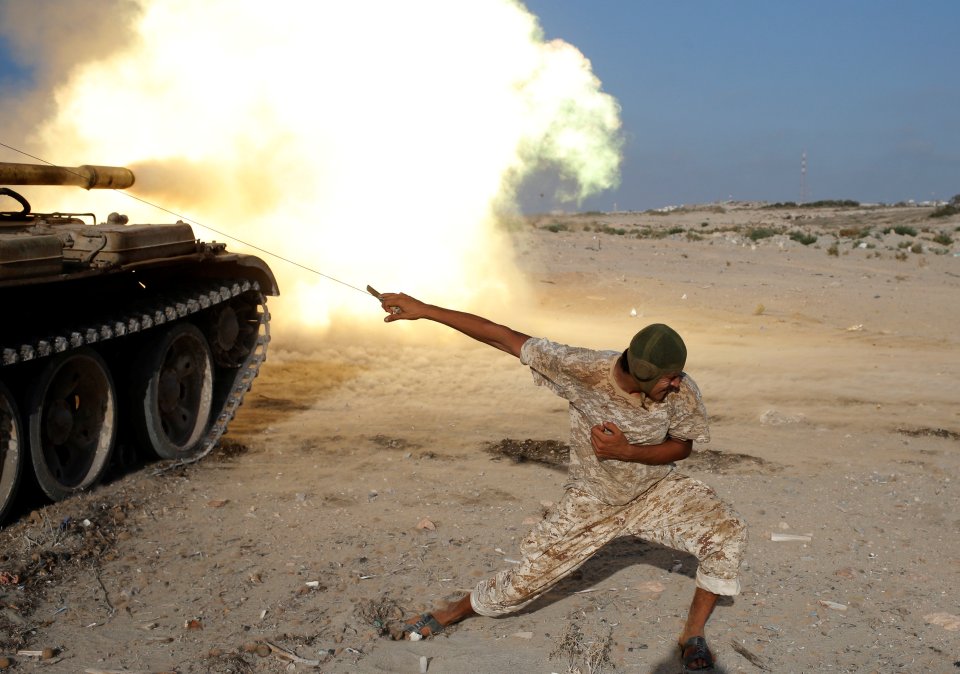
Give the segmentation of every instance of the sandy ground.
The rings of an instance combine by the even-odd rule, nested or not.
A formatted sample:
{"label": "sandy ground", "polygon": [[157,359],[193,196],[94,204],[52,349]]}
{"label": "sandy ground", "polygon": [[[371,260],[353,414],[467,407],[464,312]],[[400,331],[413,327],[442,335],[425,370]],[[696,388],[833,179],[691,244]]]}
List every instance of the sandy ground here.
{"label": "sandy ground", "polygon": [[[221,451],[195,466],[160,473],[150,464],[67,502],[35,507],[0,532],[0,571],[18,576],[0,587],[0,650],[13,657],[10,671],[395,672],[677,672],[676,640],[693,588],[694,558],[638,540],[617,540],[527,610],[507,618],[472,618],[435,639],[399,643],[382,636],[384,622],[456,596],[516,558],[519,539],[562,494],[563,452],[550,451],[567,435],[565,407],[512,358],[429,324],[383,325],[375,311],[363,340],[324,338],[310,354],[277,340]],[[518,263],[530,282],[532,306],[491,316],[520,330],[590,347],[622,348],[636,330],[650,322],[669,322],[687,338],[688,370],[704,393],[714,437],[678,468],[714,486],[749,522],[751,539],[739,597],[721,602],[708,626],[708,638],[724,672],[960,672],[960,428],[959,247],[960,219],[932,220],[922,208],[775,211],[731,204],[666,213],[537,217],[514,234]],[[790,231],[819,237],[809,246],[789,238]],[[48,661],[14,652],[52,649]],[[917,234],[883,232],[892,226],[911,226]],[[809,540],[779,541],[787,533]],[[760,227],[780,233],[760,238]]]}

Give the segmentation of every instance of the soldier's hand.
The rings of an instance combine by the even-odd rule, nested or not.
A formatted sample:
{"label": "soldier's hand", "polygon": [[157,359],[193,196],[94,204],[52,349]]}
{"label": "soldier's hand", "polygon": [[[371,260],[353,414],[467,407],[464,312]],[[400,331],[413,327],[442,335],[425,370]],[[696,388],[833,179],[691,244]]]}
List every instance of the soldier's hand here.
{"label": "soldier's hand", "polygon": [[599,460],[612,459],[627,459],[632,448],[622,431],[613,422],[604,422],[591,428],[591,442],[595,453]]}
{"label": "soldier's hand", "polygon": [[380,298],[382,307],[388,314],[384,319],[385,322],[390,322],[398,320],[415,320],[423,317],[424,311],[428,305],[403,293],[381,293]]}

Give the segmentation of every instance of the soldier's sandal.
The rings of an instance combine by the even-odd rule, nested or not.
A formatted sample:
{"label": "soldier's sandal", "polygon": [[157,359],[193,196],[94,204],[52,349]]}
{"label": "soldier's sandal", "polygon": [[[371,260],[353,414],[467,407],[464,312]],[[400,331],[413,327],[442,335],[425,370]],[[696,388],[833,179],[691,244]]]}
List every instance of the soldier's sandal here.
{"label": "soldier's sandal", "polygon": [[[684,673],[695,672],[714,671],[714,662],[712,654],[707,646],[706,641],[703,637],[695,636],[687,640],[685,644],[679,645],[680,651],[680,656]],[[690,665],[698,660],[704,661],[707,665],[697,668],[691,668]]]}
{"label": "soldier's sandal", "polygon": [[[444,626],[440,624],[432,614],[426,613],[419,616],[418,620],[414,623],[406,625],[402,631],[408,634],[407,638],[411,640],[418,640],[433,636],[443,631]],[[423,628],[429,628],[429,634],[422,634]]]}

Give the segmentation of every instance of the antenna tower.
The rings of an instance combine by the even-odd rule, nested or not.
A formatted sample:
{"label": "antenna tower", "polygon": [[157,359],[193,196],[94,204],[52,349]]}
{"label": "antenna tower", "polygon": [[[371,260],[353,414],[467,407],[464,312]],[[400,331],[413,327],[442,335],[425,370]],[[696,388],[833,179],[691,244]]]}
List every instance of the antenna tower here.
{"label": "antenna tower", "polygon": [[801,156],[800,194],[800,203],[806,203],[809,197],[806,178],[807,176],[807,155],[804,149]]}

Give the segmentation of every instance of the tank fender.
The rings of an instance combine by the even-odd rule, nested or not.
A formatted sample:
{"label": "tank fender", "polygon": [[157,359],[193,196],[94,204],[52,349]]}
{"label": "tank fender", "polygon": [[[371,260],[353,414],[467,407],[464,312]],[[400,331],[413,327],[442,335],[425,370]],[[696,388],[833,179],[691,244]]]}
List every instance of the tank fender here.
{"label": "tank fender", "polygon": [[265,262],[257,256],[240,254],[236,256],[232,262],[238,267],[251,270],[256,277],[260,285],[262,291],[266,294],[272,296],[278,296],[280,293],[276,279],[273,272]]}

